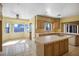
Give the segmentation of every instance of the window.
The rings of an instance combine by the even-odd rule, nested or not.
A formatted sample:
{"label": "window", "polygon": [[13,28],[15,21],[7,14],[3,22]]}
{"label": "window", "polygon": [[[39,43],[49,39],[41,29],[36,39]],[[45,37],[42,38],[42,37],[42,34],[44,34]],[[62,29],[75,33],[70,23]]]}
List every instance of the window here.
{"label": "window", "polygon": [[70,24],[64,24],[64,32],[67,33],[78,33],[78,25]]}
{"label": "window", "polygon": [[30,30],[29,28],[29,31],[32,32],[32,23],[30,23],[29,26]]}
{"label": "window", "polygon": [[6,23],[5,30],[6,33],[9,33],[10,31],[10,24],[8,23]]}
{"label": "window", "polygon": [[26,32],[29,32],[29,25],[27,23],[25,26]]}
{"label": "window", "polygon": [[32,30],[32,24],[26,24],[25,27],[26,28],[26,32],[31,32]]}
{"label": "window", "polygon": [[52,29],[51,25],[52,27],[51,23],[47,22],[44,24],[44,27],[45,31],[51,31],[51,27]]}
{"label": "window", "polygon": [[22,24],[14,24],[14,32],[24,32],[24,25]]}

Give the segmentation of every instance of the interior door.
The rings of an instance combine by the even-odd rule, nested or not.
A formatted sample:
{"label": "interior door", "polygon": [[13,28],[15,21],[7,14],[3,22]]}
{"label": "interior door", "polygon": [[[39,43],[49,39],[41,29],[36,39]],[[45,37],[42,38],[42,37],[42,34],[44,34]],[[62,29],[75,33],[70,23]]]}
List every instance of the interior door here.
{"label": "interior door", "polygon": [[2,21],[0,21],[0,51],[2,51]]}

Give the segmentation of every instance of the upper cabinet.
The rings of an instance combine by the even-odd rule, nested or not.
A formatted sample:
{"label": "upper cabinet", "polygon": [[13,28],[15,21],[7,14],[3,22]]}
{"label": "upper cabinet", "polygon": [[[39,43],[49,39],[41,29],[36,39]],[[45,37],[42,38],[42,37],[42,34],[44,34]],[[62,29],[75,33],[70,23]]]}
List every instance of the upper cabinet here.
{"label": "upper cabinet", "polygon": [[[58,30],[60,26],[60,20],[52,17],[45,16],[37,15],[36,18],[36,32],[40,33],[41,32],[54,32],[58,31]],[[47,30],[47,31],[44,29],[50,29],[50,31]],[[46,24],[47,22],[48,24],[48,25]],[[51,25],[49,25],[49,24],[50,24]],[[45,25],[46,25],[46,26],[45,27]]]}
{"label": "upper cabinet", "polygon": [[37,20],[37,29],[43,29],[44,28],[43,24],[44,26],[44,21],[42,20]]}

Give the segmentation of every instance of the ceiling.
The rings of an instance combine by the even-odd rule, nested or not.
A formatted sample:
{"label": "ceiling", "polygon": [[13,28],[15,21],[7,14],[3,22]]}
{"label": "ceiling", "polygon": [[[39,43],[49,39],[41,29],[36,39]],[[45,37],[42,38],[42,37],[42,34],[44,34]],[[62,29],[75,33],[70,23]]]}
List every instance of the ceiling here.
{"label": "ceiling", "polygon": [[29,19],[36,15],[47,15],[53,17],[58,17],[56,18],[60,17],[64,17],[71,16],[79,15],[79,3],[4,3],[3,6],[3,16],[14,17],[16,17],[16,14],[19,14],[20,16],[20,18],[27,19]]}

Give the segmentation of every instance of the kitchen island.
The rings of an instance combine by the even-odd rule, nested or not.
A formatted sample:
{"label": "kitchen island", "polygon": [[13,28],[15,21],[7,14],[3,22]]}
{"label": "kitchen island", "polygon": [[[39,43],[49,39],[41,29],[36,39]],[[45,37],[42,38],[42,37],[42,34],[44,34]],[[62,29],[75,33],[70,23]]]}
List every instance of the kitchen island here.
{"label": "kitchen island", "polygon": [[64,35],[70,36],[69,40],[69,44],[75,46],[79,46],[79,34],[77,33],[70,33],[58,32],[47,32],[43,33],[36,33],[37,38],[38,37],[51,35],[63,36]]}
{"label": "kitchen island", "polygon": [[43,36],[36,38],[36,49],[37,47],[36,52],[38,56],[60,56],[68,52],[69,49],[68,44],[69,46],[68,41],[69,36],[64,35],[62,36],[53,35],[49,35],[47,36]]}

